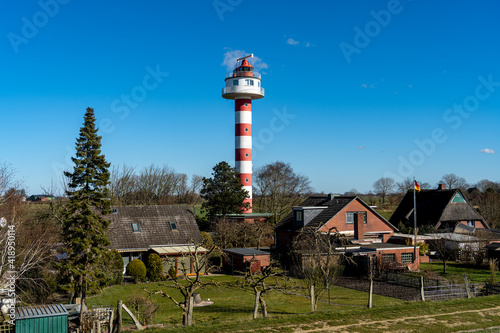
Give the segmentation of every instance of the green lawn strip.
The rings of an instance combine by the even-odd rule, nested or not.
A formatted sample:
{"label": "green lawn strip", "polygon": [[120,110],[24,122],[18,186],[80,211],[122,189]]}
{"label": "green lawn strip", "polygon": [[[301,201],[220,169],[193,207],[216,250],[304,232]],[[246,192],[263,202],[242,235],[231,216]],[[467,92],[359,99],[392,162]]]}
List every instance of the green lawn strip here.
{"label": "green lawn strip", "polygon": [[[228,276],[218,276],[212,278],[220,283],[220,287],[210,286],[199,291],[203,300],[210,299],[216,303],[210,306],[195,308],[194,315],[194,326],[190,328],[184,328],[180,326],[182,311],[169,300],[155,295],[151,297],[160,305],[155,322],[162,323],[167,327],[160,329],[150,329],[149,332],[198,332],[202,333],[219,332],[257,332],[261,330],[265,332],[284,332],[303,324],[310,325],[317,325],[319,321],[330,326],[335,326],[406,317],[430,315],[458,311],[464,311],[492,307],[500,304],[500,296],[495,296],[447,301],[425,302],[405,302],[375,295],[374,300],[374,308],[370,309],[363,306],[345,306],[331,305],[321,302],[319,306],[319,312],[315,314],[309,314],[310,307],[309,299],[303,296],[291,295],[285,295],[279,292],[273,292],[265,296],[269,312],[269,318],[252,320],[254,297],[252,293],[225,286],[222,282],[231,282],[238,278]],[[105,289],[100,295],[89,298],[88,305],[111,305],[116,306],[117,299],[122,299],[126,305],[133,295],[145,296],[144,287],[151,291],[160,289],[167,290],[181,299],[179,292],[171,288],[167,288],[156,283],[117,286]],[[366,305],[367,299],[367,293],[336,287],[332,295],[336,303],[348,302],[354,305]],[[474,326],[485,328],[500,325],[500,319],[489,315],[486,320]],[[470,322],[477,321],[479,317],[478,313],[465,313],[458,316],[462,318],[476,318]],[[412,321],[414,325],[420,325],[419,319],[409,319],[407,323],[400,323],[405,326]],[[440,324],[439,332],[448,332],[446,325]],[[349,297],[353,297],[354,301],[348,301]],[[464,324],[465,329],[471,328]],[[373,328],[375,333],[378,326]],[[130,325],[128,319],[125,324]]]}
{"label": "green lawn strip", "polygon": [[[448,301],[426,302],[409,302],[399,305],[368,309],[364,308],[345,308],[313,314],[306,314],[249,321],[236,321],[230,324],[214,324],[210,326],[200,325],[184,328],[180,327],[161,329],[154,329],[150,332],[184,332],[188,333],[193,332],[207,333],[224,332],[287,332],[299,327],[313,327],[320,322],[329,327],[353,325],[342,330],[349,332],[380,332],[395,331],[434,332],[452,332],[458,329],[465,329],[486,328],[500,325],[500,317],[491,316],[491,321],[482,321],[483,317],[476,313],[462,313],[454,315],[446,314],[450,312],[475,310],[498,306],[500,300],[500,296],[491,296],[478,299],[464,299]],[[390,321],[386,323],[371,323],[381,321],[401,318],[408,317],[404,320],[398,321]],[[427,319],[412,317],[438,315]],[[442,317],[450,320],[443,323],[438,319]],[[458,326],[450,326],[455,322],[464,322]]]}
{"label": "green lawn strip", "polygon": [[[442,261],[435,261],[427,263],[421,263],[420,270],[427,271],[432,271],[446,279],[453,281],[455,281],[460,284],[464,283],[463,276],[464,272],[471,283],[478,283],[491,282],[491,276],[489,268],[485,265],[480,266],[476,266],[453,262],[447,263],[447,272],[445,275],[443,272],[443,266]],[[500,282],[500,272],[496,272],[496,280]]]}

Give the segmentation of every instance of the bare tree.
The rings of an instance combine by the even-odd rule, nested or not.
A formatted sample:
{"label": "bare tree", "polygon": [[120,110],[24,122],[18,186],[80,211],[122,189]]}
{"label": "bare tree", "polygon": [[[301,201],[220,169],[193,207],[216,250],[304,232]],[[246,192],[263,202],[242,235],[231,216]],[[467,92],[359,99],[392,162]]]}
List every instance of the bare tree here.
{"label": "bare tree", "polygon": [[500,189],[500,184],[498,183],[496,183],[487,179],[484,179],[480,181],[473,187],[476,187],[480,192],[484,193],[488,191],[488,190],[499,191]]}
{"label": "bare tree", "polygon": [[442,179],[438,182],[441,184],[445,184],[446,185],[448,189],[459,189],[466,190],[469,186],[465,179],[456,175],[452,173],[448,174],[442,175]]}
{"label": "bare tree", "polygon": [[182,277],[182,281],[171,277],[169,279],[170,284],[162,284],[163,286],[177,290],[183,295],[183,302],[180,300],[176,300],[170,293],[163,290],[153,291],[144,290],[149,294],[157,294],[170,300],[183,311],[183,318],[182,322],[184,326],[192,326],[193,307],[194,305],[193,295],[195,291],[207,285],[215,285],[215,282],[206,282],[201,279],[202,275],[209,271],[211,268],[207,259],[217,248],[213,245],[208,249],[203,247],[201,243],[193,243],[195,244],[189,247],[189,253],[183,256],[179,259],[175,259],[180,265],[180,272]]}
{"label": "bare tree", "polygon": [[120,167],[113,166],[111,172],[109,187],[109,191],[114,205],[126,205],[132,203],[129,201],[131,194],[135,191],[136,183],[136,178],[134,168],[125,165],[125,164]]}
{"label": "bare tree", "polygon": [[383,177],[379,179],[373,184],[374,191],[375,190],[382,198],[382,203],[386,202],[385,201],[386,196],[392,192],[395,186],[395,180],[389,177]]}
{"label": "bare tree", "polygon": [[250,270],[245,273],[245,278],[239,282],[236,286],[238,289],[249,290],[253,292],[255,298],[254,307],[254,313],[253,318],[256,319],[258,312],[258,305],[260,304],[261,308],[262,316],[266,318],[268,313],[267,308],[267,303],[265,302],[264,295],[274,290],[282,290],[281,286],[277,285],[266,284],[266,280],[272,277],[282,274],[282,270],[278,268],[273,264],[263,269],[256,272],[253,272]]}
{"label": "bare tree", "polygon": [[265,165],[257,169],[253,179],[254,191],[258,207],[262,210],[273,214],[275,223],[279,221],[284,215],[286,215],[293,205],[296,205],[306,197],[312,190],[308,176],[296,174],[290,164],[279,161],[273,163]]}
{"label": "bare tree", "polygon": [[396,186],[398,193],[403,195],[405,194],[410,190],[414,188],[414,183],[412,178],[408,177],[407,177],[402,180],[403,181],[397,182],[396,181]]}
{"label": "bare tree", "polygon": [[300,233],[292,244],[292,248],[294,263],[294,269],[298,276],[303,278],[307,288],[310,293],[311,305],[311,312],[317,311],[317,303],[322,294],[329,289],[330,285],[333,284],[343,271],[344,266],[341,265],[341,256],[335,252],[335,243],[334,239],[340,237],[335,228],[331,228],[327,233],[323,233],[310,231],[304,231]]}
{"label": "bare tree", "polygon": [[443,262],[443,273],[446,274],[447,268],[447,263],[452,260],[456,259],[459,252],[459,249],[452,246],[449,241],[446,237],[435,239],[429,242],[431,249],[436,251],[439,253],[440,257]]}

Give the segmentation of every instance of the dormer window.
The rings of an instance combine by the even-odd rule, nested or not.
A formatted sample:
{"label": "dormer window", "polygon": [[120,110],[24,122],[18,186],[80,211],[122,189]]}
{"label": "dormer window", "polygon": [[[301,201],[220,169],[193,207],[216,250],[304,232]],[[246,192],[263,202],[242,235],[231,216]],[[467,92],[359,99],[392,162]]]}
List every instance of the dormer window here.
{"label": "dormer window", "polygon": [[178,228],[176,222],[169,222],[171,230],[177,230]]}
{"label": "dormer window", "polygon": [[303,211],[301,210],[297,210],[295,213],[295,217],[297,222],[302,222],[303,220]]}
{"label": "dormer window", "polygon": [[131,224],[133,232],[140,232],[141,230],[140,231],[140,227],[139,223],[133,223]]}
{"label": "dormer window", "polygon": [[118,213],[118,209],[112,209],[112,214],[117,214]]}

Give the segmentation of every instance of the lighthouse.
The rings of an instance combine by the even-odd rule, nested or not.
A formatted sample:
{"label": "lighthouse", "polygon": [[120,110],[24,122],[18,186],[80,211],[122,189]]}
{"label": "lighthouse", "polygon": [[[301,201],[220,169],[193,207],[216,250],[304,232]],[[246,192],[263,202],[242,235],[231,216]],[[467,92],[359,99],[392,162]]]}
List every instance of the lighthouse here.
{"label": "lighthouse", "polygon": [[226,74],[225,81],[225,86],[222,90],[222,97],[226,99],[230,99],[235,101],[235,167],[239,173],[239,177],[244,188],[249,193],[249,197],[244,201],[250,203],[250,208],[245,210],[244,213],[252,213],[252,100],[264,98],[264,90],[261,86],[261,74],[254,72],[254,68],[247,59],[253,57],[253,54],[241,58],[237,59],[236,68],[231,72]]}

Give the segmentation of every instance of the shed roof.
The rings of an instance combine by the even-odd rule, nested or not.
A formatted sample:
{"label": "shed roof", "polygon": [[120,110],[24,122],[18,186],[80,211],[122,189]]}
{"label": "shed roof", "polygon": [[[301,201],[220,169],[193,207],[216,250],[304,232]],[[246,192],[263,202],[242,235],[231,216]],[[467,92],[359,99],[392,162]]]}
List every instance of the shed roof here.
{"label": "shed roof", "polygon": [[224,252],[226,252],[234,254],[246,256],[253,255],[270,255],[270,253],[265,251],[258,250],[253,248],[232,248],[228,249],[224,249]]}
{"label": "shed roof", "polygon": [[199,253],[204,253],[208,251],[206,248],[200,246],[196,247],[195,245],[180,245],[174,246],[176,245],[172,246],[152,246],[151,249],[152,251],[156,252],[161,255],[176,254],[187,254],[192,253],[195,251]]}
{"label": "shed roof", "polygon": [[50,317],[57,316],[68,315],[68,312],[65,307],[61,304],[56,304],[54,305],[39,305],[23,307],[18,307],[15,309],[16,313],[16,320],[29,319],[35,318]]}

